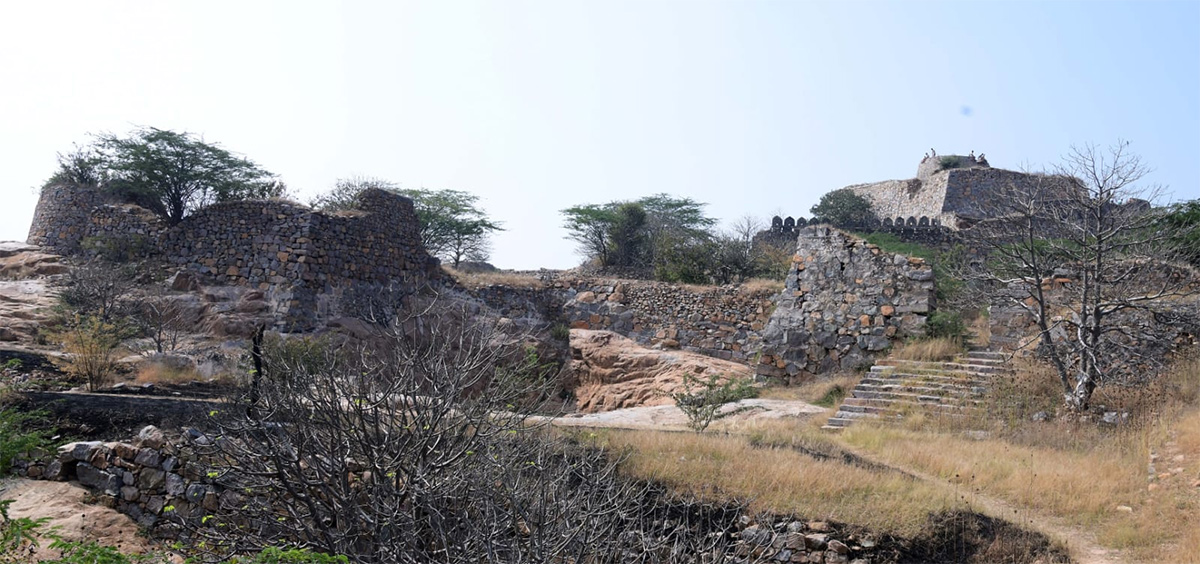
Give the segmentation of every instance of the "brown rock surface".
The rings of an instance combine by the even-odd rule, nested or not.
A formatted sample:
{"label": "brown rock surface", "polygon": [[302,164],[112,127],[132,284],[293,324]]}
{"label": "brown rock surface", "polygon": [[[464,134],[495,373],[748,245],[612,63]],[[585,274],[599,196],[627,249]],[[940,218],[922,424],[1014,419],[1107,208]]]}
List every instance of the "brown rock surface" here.
{"label": "brown rock surface", "polygon": [[570,342],[572,354],[571,368],[578,383],[575,392],[580,412],[591,413],[631,407],[663,405],[673,403],[667,393],[680,387],[685,375],[707,376],[714,373],[729,377],[747,378],[753,374],[748,366],[691,352],[654,350],[638,345],[635,341],[612,332],[578,329],[571,329]]}
{"label": "brown rock surface", "polygon": [[[94,541],[100,544],[117,548],[126,553],[144,553],[150,548],[145,539],[137,534],[139,528],[129,517],[110,508],[83,503],[87,493],[83,488],[70,483],[16,479],[7,479],[0,483],[0,499],[14,500],[9,509],[9,517],[49,518],[44,530],[54,529],[65,539],[75,541]],[[33,561],[49,560],[58,557],[57,551],[48,548],[49,541],[44,539]]]}

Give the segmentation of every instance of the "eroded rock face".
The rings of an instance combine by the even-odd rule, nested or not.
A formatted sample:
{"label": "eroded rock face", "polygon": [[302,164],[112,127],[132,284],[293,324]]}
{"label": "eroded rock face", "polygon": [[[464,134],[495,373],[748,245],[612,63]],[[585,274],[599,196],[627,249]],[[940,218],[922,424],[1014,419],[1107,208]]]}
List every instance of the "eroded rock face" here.
{"label": "eroded rock face", "polygon": [[749,378],[752,370],[745,365],[685,351],[651,349],[639,345],[634,341],[610,331],[571,329],[570,340],[572,358],[570,368],[577,383],[575,390],[579,412],[590,413],[630,407],[664,405],[672,402],[668,394],[681,386],[685,375],[693,375],[705,378],[712,374],[735,378]]}

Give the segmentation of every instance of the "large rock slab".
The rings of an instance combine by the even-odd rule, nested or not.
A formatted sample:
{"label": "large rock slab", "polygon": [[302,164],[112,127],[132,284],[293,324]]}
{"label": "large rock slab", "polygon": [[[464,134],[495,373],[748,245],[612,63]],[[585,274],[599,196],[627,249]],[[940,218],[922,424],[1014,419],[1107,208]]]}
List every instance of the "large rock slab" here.
{"label": "large rock slab", "polygon": [[689,375],[706,378],[713,374],[731,378],[750,378],[753,371],[745,365],[685,351],[652,349],[641,346],[632,340],[610,331],[571,329],[570,336],[572,359],[570,367],[576,381],[575,392],[580,412],[591,413],[631,407],[664,405],[673,403],[668,394],[680,388],[685,376]]}

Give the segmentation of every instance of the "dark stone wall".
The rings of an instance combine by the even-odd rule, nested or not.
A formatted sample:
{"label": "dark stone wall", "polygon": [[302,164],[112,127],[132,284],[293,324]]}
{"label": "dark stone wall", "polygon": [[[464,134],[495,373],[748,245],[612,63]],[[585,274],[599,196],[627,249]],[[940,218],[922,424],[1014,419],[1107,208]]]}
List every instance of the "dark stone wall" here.
{"label": "dark stone wall", "polygon": [[196,211],[170,228],[160,219],[138,206],[111,204],[107,196],[91,188],[54,187],[43,190],[28,242],[41,245],[66,254],[80,253],[80,243],[90,238],[120,240],[135,238],[146,243],[147,253],[198,276],[209,284],[250,286],[263,291],[281,330],[310,329],[323,319],[346,314],[360,316],[379,313],[382,302],[399,300],[431,279],[441,277],[437,261],[428,255],[421,244],[415,211],[411,199],[380,190],[368,190],[359,195],[358,209],[330,214],[282,200],[253,200],[216,204]]}
{"label": "dark stone wall", "polygon": [[776,307],[763,332],[762,354],[756,369],[758,375],[775,378],[795,378],[807,373],[821,373],[841,369],[855,369],[889,347],[894,340],[922,334],[926,318],[935,305],[934,275],[931,267],[922,259],[889,253],[856,237],[826,226],[810,226],[800,231],[792,267],[783,292],[776,298]]}

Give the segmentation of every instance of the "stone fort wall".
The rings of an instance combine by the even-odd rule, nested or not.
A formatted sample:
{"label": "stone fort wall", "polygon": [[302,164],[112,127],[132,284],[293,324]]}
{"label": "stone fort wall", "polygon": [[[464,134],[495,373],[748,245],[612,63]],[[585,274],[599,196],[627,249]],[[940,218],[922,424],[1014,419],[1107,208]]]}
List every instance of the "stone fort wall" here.
{"label": "stone fort wall", "polygon": [[370,300],[386,294],[402,296],[413,291],[429,279],[440,276],[440,270],[421,245],[415,211],[410,199],[380,190],[366,190],[359,197],[358,210],[328,214],[282,200],[253,200],[214,204],[193,213],[172,227],[150,212],[136,206],[116,203],[93,188],[52,185],[43,191],[27,241],[66,254],[79,253],[88,240],[102,240],[145,249],[145,253],[216,284],[251,286],[263,291],[281,330],[310,329],[322,319],[345,314],[369,314]]}
{"label": "stone fort wall", "polygon": [[794,378],[803,373],[821,373],[839,369],[854,369],[869,361],[871,357],[888,349],[895,340],[923,334],[926,318],[935,306],[935,283],[932,268],[922,259],[889,253],[856,237],[826,226],[810,226],[800,230],[792,266],[783,291],[776,299],[776,307],[762,333],[762,345],[756,372],[761,376],[775,378]]}

